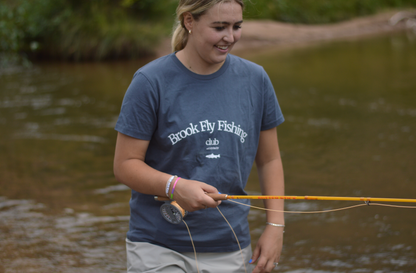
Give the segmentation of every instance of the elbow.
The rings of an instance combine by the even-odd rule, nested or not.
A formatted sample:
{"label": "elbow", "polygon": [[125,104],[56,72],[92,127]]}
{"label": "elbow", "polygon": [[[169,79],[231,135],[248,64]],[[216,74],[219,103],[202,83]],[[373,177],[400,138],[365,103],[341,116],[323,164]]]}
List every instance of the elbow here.
{"label": "elbow", "polygon": [[117,161],[114,161],[113,168],[113,172],[115,179],[119,182],[124,184],[126,183],[123,183],[123,179],[122,174],[123,173],[121,169],[121,165],[120,163],[119,165]]}

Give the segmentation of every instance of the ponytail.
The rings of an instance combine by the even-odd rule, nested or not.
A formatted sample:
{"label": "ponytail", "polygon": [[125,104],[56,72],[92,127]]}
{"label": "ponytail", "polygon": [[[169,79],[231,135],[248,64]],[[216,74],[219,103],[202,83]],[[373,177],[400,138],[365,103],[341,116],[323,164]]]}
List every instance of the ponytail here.
{"label": "ponytail", "polygon": [[171,45],[172,51],[174,52],[182,50],[186,45],[188,40],[188,36],[189,34],[187,30],[183,27],[181,23],[178,22],[172,36]]}

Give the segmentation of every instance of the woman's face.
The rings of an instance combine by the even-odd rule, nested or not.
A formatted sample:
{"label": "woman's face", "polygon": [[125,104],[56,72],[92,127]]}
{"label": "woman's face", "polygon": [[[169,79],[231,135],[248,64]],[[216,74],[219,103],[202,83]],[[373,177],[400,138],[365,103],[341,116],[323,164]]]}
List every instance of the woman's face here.
{"label": "woman's face", "polygon": [[239,4],[234,1],[228,2],[218,3],[207,11],[204,15],[200,16],[198,21],[193,20],[189,28],[192,32],[189,36],[187,47],[192,58],[192,62],[197,62],[198,66],[209,68],[220,67],[225,60],[227,55],[231,50],[236,42],[241,38],[241,25],[243,21],[242,8]]}

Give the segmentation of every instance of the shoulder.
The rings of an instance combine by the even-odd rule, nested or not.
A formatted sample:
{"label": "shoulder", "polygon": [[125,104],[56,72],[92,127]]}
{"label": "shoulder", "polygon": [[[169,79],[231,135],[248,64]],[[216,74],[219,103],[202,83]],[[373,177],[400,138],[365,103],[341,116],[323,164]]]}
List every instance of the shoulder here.
{"label": "shoulder", "polygon": [[263,67],[253,62],[237,56],[231,54],[229,55],[230,57],[231,65],[235,65],[243,69],[247,69],[253,72],[264,73],[264,71]]}
{"label": "shoulder", "polygon": [[148,63],[140,68],[136,71],[135,76],[139,74],[148,75],[146,76],[158,75],[161,71],[166,70],[170,70],[174,65],[175,67],[175,63],[173,60],[173,53],[168,55],[167,55],[154,60]]}
{"label": "shoulder", "polygon": [[231,54],[229,55],[230,59],[230,66],[236,75],[237,73],[240,78],[242,77],[250,79],[250,81],[254,81],[258,83],[262,83],[267,82],[269,78],[265,70],[262,66],[257,64],[253,62]]}

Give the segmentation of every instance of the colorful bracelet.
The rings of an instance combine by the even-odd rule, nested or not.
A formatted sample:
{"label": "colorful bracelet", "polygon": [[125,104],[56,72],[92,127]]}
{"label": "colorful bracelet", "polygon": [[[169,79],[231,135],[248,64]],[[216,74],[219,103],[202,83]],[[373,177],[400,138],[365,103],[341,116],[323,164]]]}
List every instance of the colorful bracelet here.
{"label": "colorful bracelet", "polygon": [[169,190],[171,183],[175,178],[176,177],[177,177],[175,174],[173,177],[172,175],[168,181],[167,180],[165,191],[167,197],[169,197]]}
{"label": "colorful bracelet", "polygon": [[176,185],[179,180],[180,179],[182,178],[178,177],[177,178],[174,183],[173,186],[171,194],[170,199],[173,200],[173,195]]}

